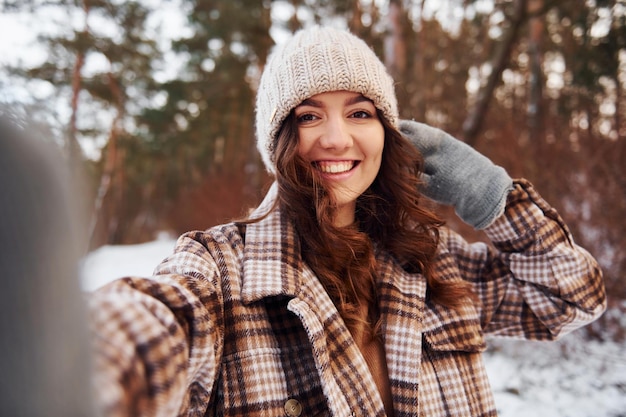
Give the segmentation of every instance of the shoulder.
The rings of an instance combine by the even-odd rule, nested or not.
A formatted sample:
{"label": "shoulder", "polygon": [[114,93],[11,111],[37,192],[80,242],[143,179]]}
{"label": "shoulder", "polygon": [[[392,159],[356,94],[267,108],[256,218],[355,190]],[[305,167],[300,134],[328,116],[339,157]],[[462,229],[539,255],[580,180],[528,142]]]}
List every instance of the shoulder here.
{"label": "shoulder", "polygon": [[184,233],[177,240],[173,251],[155,270],[155,274],[160,275],[165,274],[198,275],[212,275],[218,273],[224,264],[230,265],[229,269],[233,268],[235,264],[242,262],[243,256],[244,240],[240,228],[234,223],[221,224],[202,231],[198,230]]}
{"label": "shoulder", "polygon": [[175,251],[194,252],[202,248],[210,250],[216,247],[231,247],[234,249],[244,246],[245,232],[245,225],[241,225],[237,223],[232,222],[214,226],[202,231],[198,230],[186,232],[179,237],[176,244]]}

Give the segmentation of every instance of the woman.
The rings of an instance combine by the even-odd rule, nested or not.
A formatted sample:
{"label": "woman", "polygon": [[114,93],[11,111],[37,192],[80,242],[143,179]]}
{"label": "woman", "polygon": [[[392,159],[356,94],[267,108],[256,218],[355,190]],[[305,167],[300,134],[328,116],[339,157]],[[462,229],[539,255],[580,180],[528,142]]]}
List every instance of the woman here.
{"label": "woman", "polygon": [[[257,100],[257,145],[268,170],[277,178],[266,197],[249,219],[182,235],[173,254],[158,266],[152,279],[126,278],[112,283],[92,296],[92,318],[98,333],[98,386],[108,415],[343,416],[488,416],[497,415],[481,357],[485,333],[548,341],[597,318],[606,306],[600,270],[591,255],[573,243],[565,224],[525,180],[513,181],[504,170],[467,146],[440,131],[415,122],[399,121],[393,83],[379,60],[364,42],[345,31],[316,27],[300,32],[273,53],[261,78]],[[425,207],[418,189],[433,199],[453,206],[465,222],[487,233],[494,245],[470,244],[444,226],[435,214]]]}

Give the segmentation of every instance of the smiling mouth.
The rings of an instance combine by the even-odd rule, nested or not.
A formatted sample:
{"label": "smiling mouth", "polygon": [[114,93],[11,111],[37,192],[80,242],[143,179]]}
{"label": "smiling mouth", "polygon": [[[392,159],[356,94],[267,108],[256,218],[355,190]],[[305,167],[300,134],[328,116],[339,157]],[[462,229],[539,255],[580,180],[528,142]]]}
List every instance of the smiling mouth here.
{"label": "smiling mouth", "polygon": [[338,174],[347,172],[353,169],[357,164],[358,166],[359,161],[349,160],[351,161],[318,161],[313,164],[317,169],[323,173],[328,174]]}

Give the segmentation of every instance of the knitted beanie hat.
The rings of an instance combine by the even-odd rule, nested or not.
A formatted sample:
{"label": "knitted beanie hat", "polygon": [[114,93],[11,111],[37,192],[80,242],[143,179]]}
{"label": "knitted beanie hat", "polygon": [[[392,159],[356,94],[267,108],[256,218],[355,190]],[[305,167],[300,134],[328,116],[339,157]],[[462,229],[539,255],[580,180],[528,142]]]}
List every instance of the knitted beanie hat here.
{"label": "knitted beanie hat", "polygon": [[393,126],[397,126],[398,118],[397,102],[392,79],[381,61],[365,42],[347,31],[336,29],[317,26],[297,32],[288,42],[276,47],[268,60],[259,84],[256,102],[256,131],[257,147],[269,172],[275,173],[275,151],[277,135],[282,123],[292,110],[306,99],[320,93],[344,90],[359,93],[371,100]]}

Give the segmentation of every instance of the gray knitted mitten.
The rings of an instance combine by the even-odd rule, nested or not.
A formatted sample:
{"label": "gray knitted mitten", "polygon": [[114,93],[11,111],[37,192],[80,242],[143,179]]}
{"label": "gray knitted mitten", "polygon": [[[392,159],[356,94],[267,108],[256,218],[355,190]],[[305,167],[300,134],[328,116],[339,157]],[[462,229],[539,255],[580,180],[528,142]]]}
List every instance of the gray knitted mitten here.
{"label": "gray knitted mitten", "polygon": [[423,178],[425,186],[422,192],[428,197],[440,203],[454,206],[456,212],[463,221],[477,229],[485,229],[503,212],[508,194],[513,189],[512,180],[504,169],[494,164],[487,158],[469,146],[441,130],[414,121],[400,120],[400,130],[420,152],[424,156],[425,164]]}

